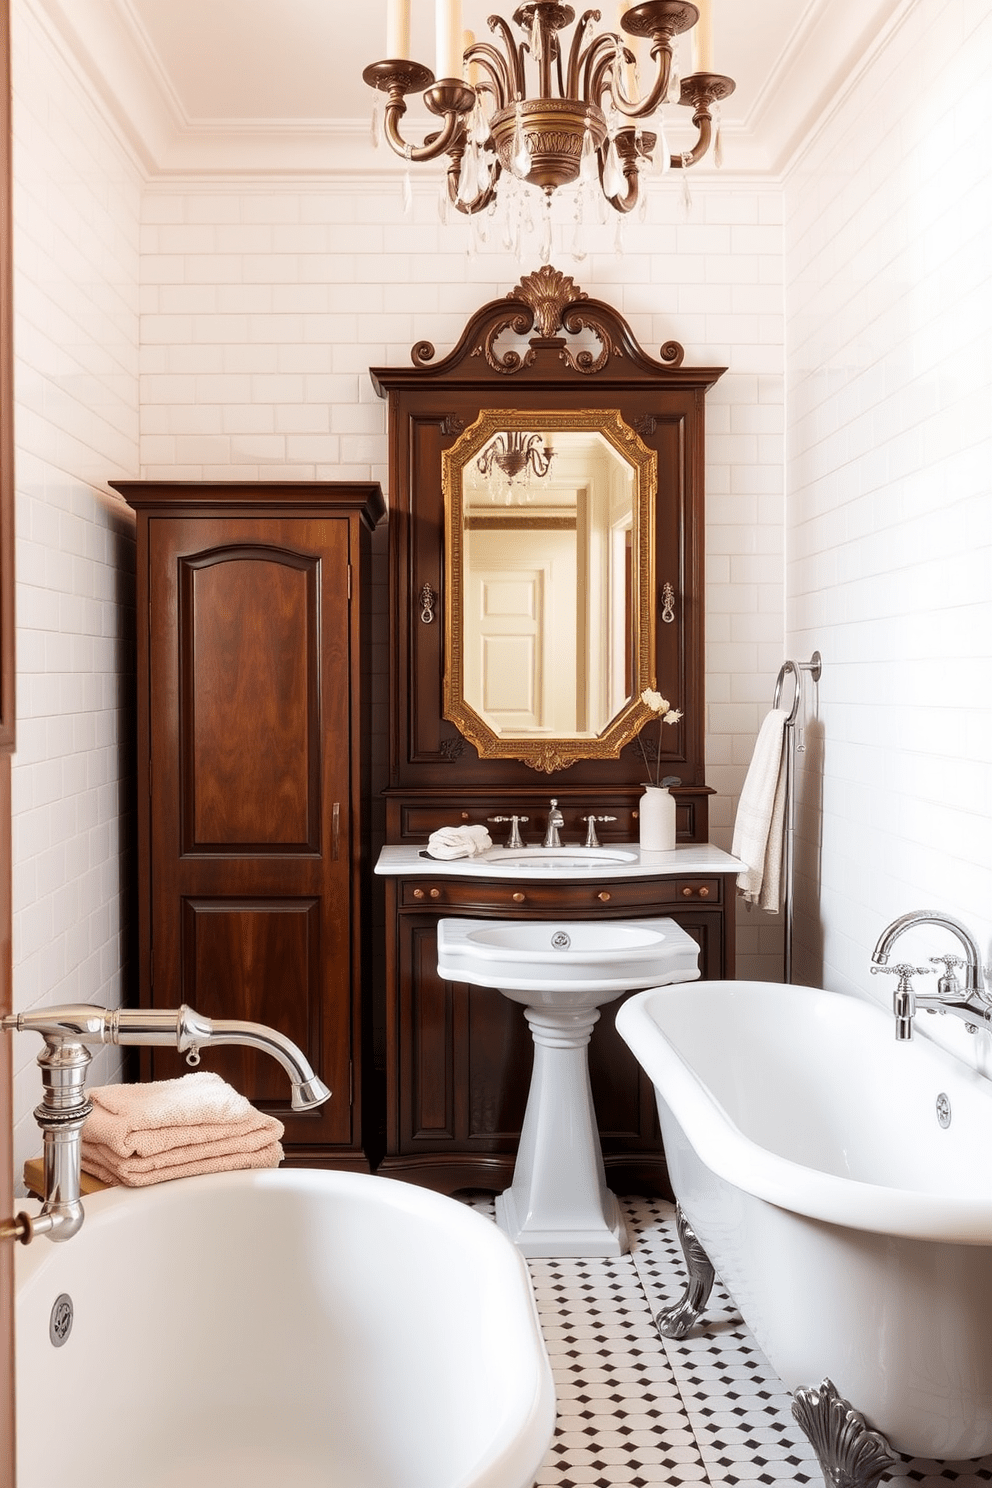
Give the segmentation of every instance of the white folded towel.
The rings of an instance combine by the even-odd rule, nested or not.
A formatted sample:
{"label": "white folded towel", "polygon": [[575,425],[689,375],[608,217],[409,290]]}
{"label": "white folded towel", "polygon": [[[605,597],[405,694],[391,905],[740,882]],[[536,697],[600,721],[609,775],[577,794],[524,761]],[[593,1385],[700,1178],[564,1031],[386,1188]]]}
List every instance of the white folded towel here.
{"label": "white folded towel", "polygon": [[731,852],[747,864],[747,868],[738,875],[737,884],[745,900],[767,910],[778,912],[780,905],[785,819],[785,786],[786,774],[784,750],[787,713],[781,709],[772,709],[762,723],[738,805]]}
{"label": "white folded towel", "polygon": [[452,859],[475,856],[492,848],[492,840],[486,828],[480,825],[441,828],[430,835],[427,850],[431,857],[439,859]]}

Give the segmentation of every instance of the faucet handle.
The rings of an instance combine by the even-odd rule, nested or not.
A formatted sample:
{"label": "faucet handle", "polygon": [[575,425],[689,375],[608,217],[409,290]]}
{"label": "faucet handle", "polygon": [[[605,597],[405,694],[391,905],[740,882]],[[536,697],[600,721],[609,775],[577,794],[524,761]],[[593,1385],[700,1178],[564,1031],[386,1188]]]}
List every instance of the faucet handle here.
{"label": "faucet handle", "polygon": [[896,1021],[896,1041],[907,1041],[913,1038],[913,1019],[916,1013],[916,1000],[910,979],[912,975],[932,974],[930,967],[919,967],[904,962],[893,966],[872,964],[870,970],[872,974],[889,974],[899,976],[899,981],[893,996],[893,1010]]}
{"label": "faucet handle", "polygon": [[961,990],[960,983],[955,973],[954,967],[967,965],[965,958],[950,954],[948,955],[931,957],[930,961],[935,966],[944,965],[944,971],[939,978],[937,990],[938,996],[945,997],[953,996]]}
{"label": "faucet handle", "polygon": [[596,830],[596,822],[604,823],[617,821],[616,815],[590,815],[579,818],[587,823],[587,834],[584,846],[588,848],[596,848],[600,845]]}
{"label": "faucet handle", "polygon": [[511,823],[511,830],[505,846],[509,849],[517,849],[525,846],[519,830],[519,824],[529,822],[529,817],[525,815],[499,815],[486,819],[491,823],[496,824]]}

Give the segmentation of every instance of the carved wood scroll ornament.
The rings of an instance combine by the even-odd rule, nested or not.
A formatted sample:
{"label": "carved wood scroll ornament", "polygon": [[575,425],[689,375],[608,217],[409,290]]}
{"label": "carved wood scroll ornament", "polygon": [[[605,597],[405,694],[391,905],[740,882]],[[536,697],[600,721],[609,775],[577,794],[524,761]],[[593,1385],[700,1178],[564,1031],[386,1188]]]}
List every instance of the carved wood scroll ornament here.
{"label": "carved wood scroll ornament", "polygon": [[[491,321],[482,340],[473,350],[473,355],[482,356],[494,371],[511,374],[533,363],[536,353],[534,342],[522,353],[513,348],[498,352],[495,343],[507,331],[522,337],[536,327],[539,341],[557,341],[562,332],[575,338],[588,329],[600,343],[598,353],[585,346],[575,352],[561,336],[560,356],[571,370],[585,374],[595,374],[608,364],[610,358],[624,355],[623,346],[610,331],[609,322],[614,316],[580,289],[571,277],[549,265],[545,265],[525,278],[507,295],[507,310]],[[673,368],[680,365],[684,354],[682,346],[672,340],[661,349],[662,360]]]}

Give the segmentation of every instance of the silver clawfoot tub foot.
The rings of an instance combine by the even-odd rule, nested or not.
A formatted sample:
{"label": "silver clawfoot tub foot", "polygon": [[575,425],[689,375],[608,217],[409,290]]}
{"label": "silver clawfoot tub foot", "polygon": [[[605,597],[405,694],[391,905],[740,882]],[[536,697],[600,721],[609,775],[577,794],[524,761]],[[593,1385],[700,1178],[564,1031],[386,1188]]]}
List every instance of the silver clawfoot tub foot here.
{"label": "silver clawfoot tub foot", "polygon": [[679,1204],[676,1204],[676,1220],[678,1236],[688,1271],[688,1278],[684,1294],[676,1304],[659,1312],[654,1321],[662,1337],[678,1340],[686,1336],[701,1314],[709,1298],[715,1277],[714,1269]]}
{"label": "silver clawfoot tub foot", "polygon": [[875,1488],[882,1475],[898,1461],[883,1435],[868,1428],[863,1416],[841,1397],[830,1379],[824,1379],[819,1389],[801,1386],[794,1392],[792,1414],[808,1438],[817,1456],[827,1488]]}

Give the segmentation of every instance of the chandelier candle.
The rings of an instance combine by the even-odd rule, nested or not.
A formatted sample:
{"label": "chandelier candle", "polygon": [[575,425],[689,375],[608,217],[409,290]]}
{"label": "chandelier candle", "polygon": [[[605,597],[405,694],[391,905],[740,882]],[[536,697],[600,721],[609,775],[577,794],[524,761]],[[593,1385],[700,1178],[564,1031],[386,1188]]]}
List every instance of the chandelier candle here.
{"label": "chandelier candle", "polygon": [[410,7],[409,0],[388,0],[386,39],[386,54],[389,58],[399,60],[408,58],[410,54]]}
{"label": "chandelier candle", "polygon": [[461,79],[463,75],[461,0],[436,0],[436,80]]}

